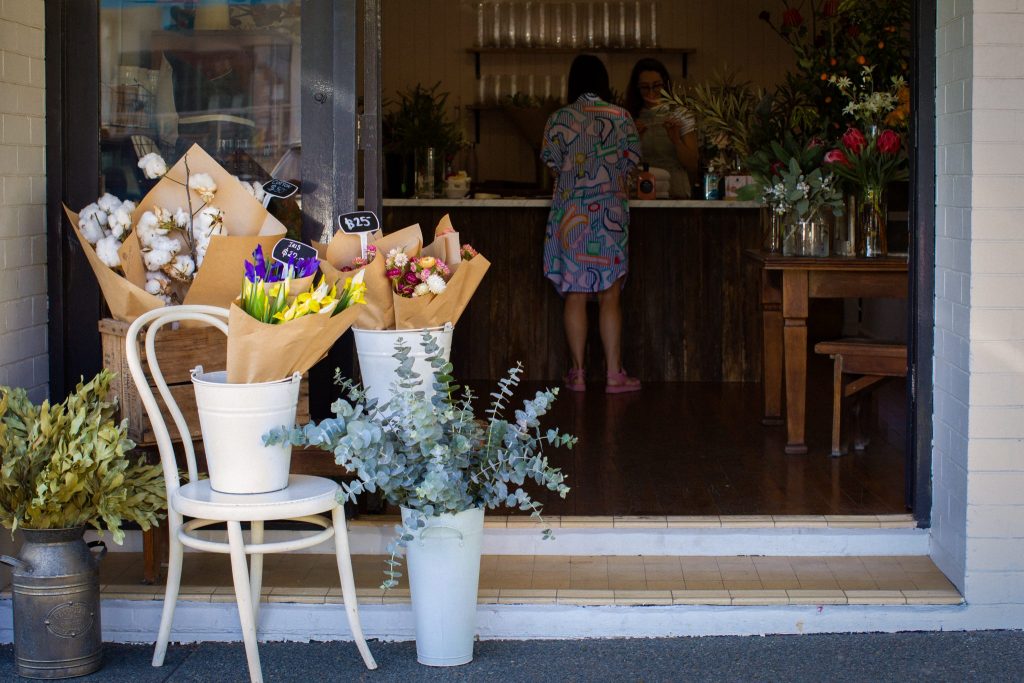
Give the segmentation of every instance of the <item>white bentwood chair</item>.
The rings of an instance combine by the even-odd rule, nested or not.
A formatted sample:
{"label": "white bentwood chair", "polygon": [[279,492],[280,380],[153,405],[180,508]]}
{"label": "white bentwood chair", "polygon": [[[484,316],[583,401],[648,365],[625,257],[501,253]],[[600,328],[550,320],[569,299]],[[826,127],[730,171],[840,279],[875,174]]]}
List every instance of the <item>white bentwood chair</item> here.
{"label": "white bentwood chair", "polygon": [[[155,348],[157,331],[166,324],[178,321],[195,321],[212,325],[226,334],[228,310],[212,306],[182,305],[158,309],[143,314],[128,329],[126,346],[129,369],[153,426],[165,478],[168,505],[169,557],[165,596],[160,627],[152,664],[161,667],[165,657],[180,585],[184,548],[230,555],[234,587],[250,676],[254,683],[263,681],[258,649],[256,625],[259,609],[264,554],[292,551],[314,546],[333,537],[345,610],[352,635],[367,668],[374,670],[377,666],[365,641],[360,622],[344,512],[338,498],[340,486],[330,479],[304,475],[290,475],[288,488],[267,494],[226,494],[213,491],[208,479],[198,479],[195,455],[187,425],[162,376]],[[137,339],[147,323],[149,331],[145,333],[146,360],[153,380],[182,439],[188,470],[188,483],[180,485],[176,458],[166,423],[145,375],[139,353]],[[264,542],[264,523],[270,520],[300,521],[322,527],[318,534],[274,542]],[[191,532],[216,523],[227,523],[228,543],[201,538]],[[249,522],[251,530],[250,542],[245,543],[241,522]],[[251,555],[251,562],[247,568],[246,555]]]}

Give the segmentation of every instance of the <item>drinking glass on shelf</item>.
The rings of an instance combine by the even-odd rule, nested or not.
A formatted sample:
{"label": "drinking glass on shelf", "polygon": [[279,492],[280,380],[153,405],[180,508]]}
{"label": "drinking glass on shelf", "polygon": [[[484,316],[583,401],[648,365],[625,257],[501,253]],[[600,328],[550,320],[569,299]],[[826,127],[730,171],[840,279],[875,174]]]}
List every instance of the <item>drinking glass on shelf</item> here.
{"label": "drinking glass on shelf", "polygon": [[557,3],[552,6],[553,14],[553,44],[558,47],[562,46],[563,42],[562,21],[562,17],[561,4]]}
{"label": "drinking glass on shelf", "polygon": [[609,46],[610,42],[610,3],[606,1],[602,3],[602,22],[599,37],[599,45],[603,47]]}
{"label": "drinking glass on shelf", "polygon": [[568,4],[569,12],[568,24],[569,46],[575,48],[579,46],[579,29],[577,7],[577,2],[572,2]]}
{"label": "drinking glass on shelf", "polygon": [[478,81],[477,100],[477,104],[482,106],[486,104],[489,93],[489,87],[491,84],[491,76],[488,74],[483,74]]}
{"label": "drinking glass on shelf", "polygon": [[484,2],[478,2],[476,7],[477,19],[476,46],[479,47],[484,47],[484,26],[485,4]]}
{"label": "drinking glass on shelf", "polygon": [[642,38],[642,4],[640,0],[635,0],[633,10],[633,17],[632,26],[633,30],[632,43],[633,47],[641,47],[643,43]]}
{"label": "drinking glass on shelf", "polygon": [[532,18],[533,12],[532,2],[528,1],[524,3],[523,8],[522,41],[524,46],[531,47],[533,43],[533,22]]}
{"label": "drinking glass on shelf", "polygon": [[502,2],[493,2],[493,15],[492,38],[492,44],[495,48],[501,46],[502,42],[501,28],[502,6]]}
{"label": "drinking glass on shelf", "polygon": [[658,47],[657,30],[657,10],[658,2],[650,2],[650,47]]}
{"label": "drinking glass on shelf", "polygon": [[627,33],[626,26],[626,4],[624,0],[620,0],[618,4],[617,42],[616,45],[619,47],[626,47],[626,37]]}
{"label": "drinking glass on shelf", "polygon": [[517,3],[510,2],[507,17],[507,44],[512,47],[518,46],[516,14]]}
{"label": "drinking glass on shelf", "polygon": [[537,22],[536,41],[538,46],[546,46],[548,43],[546,25],[546,19],[548,11],[548,2],[539,2],[537,9]]}
{"label": "drinking glass on shelf", "polygon": [[594,15],[595,11],[593,2],[587,2],[587,9],[586,47],[595,47],[595,19]]}

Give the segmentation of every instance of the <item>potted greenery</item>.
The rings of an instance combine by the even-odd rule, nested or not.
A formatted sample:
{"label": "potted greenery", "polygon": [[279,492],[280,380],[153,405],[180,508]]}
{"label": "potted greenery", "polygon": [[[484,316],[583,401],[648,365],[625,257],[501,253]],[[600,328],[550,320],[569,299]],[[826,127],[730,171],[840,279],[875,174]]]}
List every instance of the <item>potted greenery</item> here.
{"label": "potted greenery", "polygon": [[[84,675],[100,668],[102,655],[98,564],[106,550],[102,542],[85,543],[83,536],[86,525],[109,530],[115,542],[123,542],[122,522],[129,520],[147,529],[156,524],[166,503],[161,468],[130,460],[127,454],[135,445],[126,437],[127,424],[115,422],[116,403],[105,401],[114,375],[105,369],[89,382],[80,384],[61,404],[32,404],[23,388],[0,387],[0,523],[13,530],[21,529],[25,540],[17,557],[0,556],[2,562],[13,567],[14,636],[18,674],[35,678],[57,678]],[[101,552],[94,556],[89,548],[98,546]]]}
{"label": "potted greenery", "polygon": [[[407,162],[412,158],[416,174],[415,187],[417,196],[432,197],[439,191],[446,158],[455,153],[463,143],[462,135],[456,122],[449,118],[447,108],[448,92],[438,92],[440,81],[429,88],[418,83],[410,89],[398,93],[398,102],[391,102],[383,117],[383,126],[385,151],[393,155],[397,154]],[[403,179],[406,174],[394,174]]]}
{"label": "potted greenery", "polygon": [[433,368],[435,392],[428,398],[418,385],[409,346],[398,340],[395,357],[399,362],[397,390],[385,404],[365,400],[364,392],[349,381],[341,382],[345,396],[333,404],[334,417],[301,428],[273,430],[266,438],[266,442],[316,446],[333,452],[337,463],[356,475],[355,481],[341,485],[345,497],[351,501],[362,491],[380,491],[388,503],[401,507],[402,523],[391,545],[384,589],[397,585],[398,554],[403,546],[408,556],[411,596],[416,619],[417,658],[421,663],[438,666],[463,664],[472,660],[484,510],[506,505],[540,517],[541,505],[522,487],[528,479],[564,497],[569,491],[561,471],[550,466],[543,446],[572,447],[577,439],[552,428],[542,433],[539,422],[556,398],[557,389],[540,391],[508,420],[502,417],[522,371],[519,365],[500,381],[484,421],[475,418],[471,392],[456,385],[450,374],[453,366],[443,359],[435,339],[425,333],[421,343]]}

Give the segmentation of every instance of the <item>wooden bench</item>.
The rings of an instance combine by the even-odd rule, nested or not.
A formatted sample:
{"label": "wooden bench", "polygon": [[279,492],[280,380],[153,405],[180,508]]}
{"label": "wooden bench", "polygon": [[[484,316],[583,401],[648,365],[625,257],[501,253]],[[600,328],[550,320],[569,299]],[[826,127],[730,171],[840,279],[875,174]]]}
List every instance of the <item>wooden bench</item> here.
{"label": "wooden bench", "polygon": [[[829,356],[834,360],[833,375],[833,407],[831,455],[835,457],[843,455],[846,451],[841,441],[841,417],[844,401],[890,377],[905,377],[907,373],[907,349],[905,344],[862,338],[847,338],[817,343],[814,348],[815,353]],[[858,400],[854,408],[855,428],[853,443],[855,450],[862,450],[867,444],[861,429],[861,407]],[[844,381],[844,375],[860,375],[849,382]]]}

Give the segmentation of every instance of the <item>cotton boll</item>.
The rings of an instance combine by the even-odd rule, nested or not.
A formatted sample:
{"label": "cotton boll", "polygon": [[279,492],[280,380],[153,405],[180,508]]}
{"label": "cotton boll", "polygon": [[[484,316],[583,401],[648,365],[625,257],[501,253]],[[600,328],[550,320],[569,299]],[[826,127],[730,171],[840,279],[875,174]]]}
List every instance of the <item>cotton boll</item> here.
{"label": "cotton boll", "polygon": [[194,173],[190,175],[188,182],[188,187],[195,191],[205,202],[212,202],[217,189],[217,186],[210,175],[206,173]]}
{"label": "cotton boll", "polygon": [[188,227],[190,222],[190,215],[188,211],[183,208],[178,208],[173,215],[173,220],[178,227],[184,229]]}
{"label": "cotton boll", "polygon": [[96,243],[96,251],[97,255],[103,263],[109,267],[114,268],[120,267],[120,259],[118,251],[122,243],[116,237],[110,236],[105,236]]}
{"label": "cotton boll", "polygon": [[160,269],[171,261],[174,255],[170,251],[151,248],[143,249],[142,253],[146,270],[155,271]]}
{"label": "cotton boll", "polygon": [[148,293],[159,296],[169,294],[171,283],[169,277],[162,272],[146,272],[146,280],[145,289]]}
{"label": "cotton boll", "polygon": [[154,249],[162,251],[166,251],[172,254],[172,256],[177,254],[181,251],[181,246],[180,242],[172,237],[164,236],[158,236],[152,241],[150,246]]}
{"label": "cotton boll", "polygon": [[266,194],[261,183],[253,181],[252,185],[254,198],[259,202],[263,202],[265,198]]}
{"label": "cotton boll", "polygon": [[202,209],[196,216],[193,226],[193,236],[197,239],[207,239],[214,234],[223,234],[223,213],[219,208],[208,206]]}
{"label": "cotton boll", "polygon": [[195,264],[191,256],[182,254],[178,254],[163,270],[173,278],[179,281],[186,282],[191,280],[196,268]]}
{"label": "cotton boll", "polygon": [[121,208],[125,210],[129,215],[134,212],[137,207],[136,203],[130,200],[126,200],[121,203]]}
{"label": "cotton boll", "polygon": [[96,201],[101,209],[109,214],[111,213],[121,206],[122,202],[115,196],[109,193],[106,193]]}
{"label": "cotton boll", "polygon": [[165,161],[158,153],[152,152],[145,155],[139,160],[138,167],[143,170],[144,176],[148,179],[155,179],[161,177],[166,174],[168,169]]}
{"label": "cotton boll", "polygon": [[80,220],[79,225],[82,235],[90,244],[95,245],[105,236],[105,230],[99,225],[95,219],[89,218],[90,219]]}
{"label": "cotton boll", "polygon": [[107,219],[107,213],[100,208],[98,204],[94,202],[83,208],[79,213],[79,217],[80,221],[92,220],[101,225],[106,223]]}
{"label": "cotton boll", "polygon": [[127,235],[130,229],[131,219],[130,212],[125,210],[122,204],[115,212],[111,214],[108,220],[108,225],[112,235],[122,241]]}

